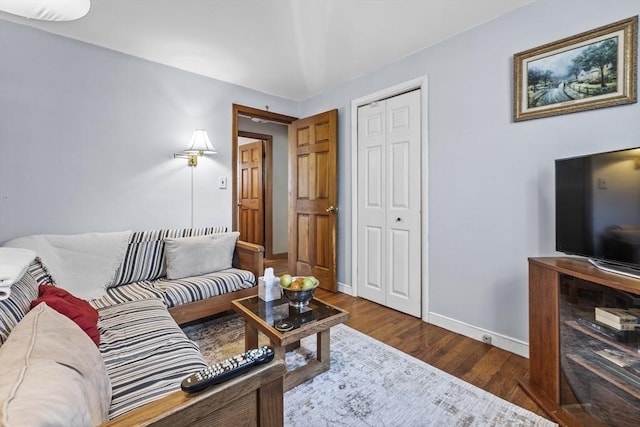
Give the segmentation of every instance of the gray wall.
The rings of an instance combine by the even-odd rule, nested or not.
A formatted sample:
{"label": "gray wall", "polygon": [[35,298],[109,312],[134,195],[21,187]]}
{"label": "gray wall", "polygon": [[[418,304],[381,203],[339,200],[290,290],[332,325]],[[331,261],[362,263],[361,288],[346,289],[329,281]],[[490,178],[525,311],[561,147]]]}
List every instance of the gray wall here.
{"label": "gray wall", "polygon": [[428,75],[429,231],[430,270],[428,294],[430,312],[441,321],[453,320],[462,329],[469,325],[522,341],[528,341],[527,257],[555,255],[553,160],[557,158],[640,145],[640,104],[635,104],[516,123],[512,122],[512,54],[640,14],[640,1],[569,0],[549,1],[541,0],[412,55],[301,103],[300,117],[335,108],[339,108],[339,199],[338,280],[351,284],[351,100],[424,75]]}
{"label": "gray wall", "polygon": [[[268,104],[274,112],[297,116],[298,103],[215,80],[9,22],[0,20],[0,243],[17,236],[38,233],[76,233],[89,231],[140,230],[170,227],[189,227],[191,219],[191,172],[194,184],[194,226],[231,225],[231,189],[218,189],[218,176],[231,177],[231,124],[232,102],[260,108]],[[206,128],[218,155],[202,158],[196,168],[187,167],[185,159],[172,159],[173,153],[186,149],[194,128]]]}

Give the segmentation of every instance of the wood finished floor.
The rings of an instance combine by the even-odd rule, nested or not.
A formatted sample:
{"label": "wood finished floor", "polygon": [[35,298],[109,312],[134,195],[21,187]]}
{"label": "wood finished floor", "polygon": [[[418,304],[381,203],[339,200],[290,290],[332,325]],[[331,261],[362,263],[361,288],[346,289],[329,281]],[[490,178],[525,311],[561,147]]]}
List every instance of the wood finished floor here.
{"label": "wood finished floor", "polygon": [[350,313],[347,325],[480,388],[544,417],[549,418],[542,410],[518,385],[518,378],[529,378],[529,363],[527,359],[503,350],[427,323],[419,319],[396,311],[361,298],[357,298],[341,293],[333,293],[319,289],[315,296]]}

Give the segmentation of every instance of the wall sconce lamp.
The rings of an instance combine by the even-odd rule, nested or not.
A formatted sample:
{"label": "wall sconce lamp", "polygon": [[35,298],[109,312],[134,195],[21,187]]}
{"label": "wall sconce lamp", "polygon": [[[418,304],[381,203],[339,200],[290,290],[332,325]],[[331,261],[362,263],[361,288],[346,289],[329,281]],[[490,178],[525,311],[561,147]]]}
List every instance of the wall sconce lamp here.
{"label": "wall sconce lamp", "polygon": [[197,166],[197,162],[198,156],[202,156],[210,154],[216,154],[217,150],[213,147],[208,137],[206,130],[202,129],[195,129],[191,139],[189,148],[181,153],[174,153],[174,158],[184,158],[188,159],[188,166]]}

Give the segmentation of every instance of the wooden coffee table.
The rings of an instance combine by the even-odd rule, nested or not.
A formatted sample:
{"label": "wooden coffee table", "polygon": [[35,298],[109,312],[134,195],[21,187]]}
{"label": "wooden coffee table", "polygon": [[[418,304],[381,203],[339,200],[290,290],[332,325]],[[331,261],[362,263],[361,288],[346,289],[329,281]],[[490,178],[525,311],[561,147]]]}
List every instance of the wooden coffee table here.
{"label": "wooden coffee table", "polygon": [[[275,351],[275,356],[284,360],[286,351],[292,350],[298,347],[301,339],[317,333],[317,346],[316,359],[310,360],[307,364],[287,372],[284,382],[284,390],[286,391],[329,369],[330,365],[330,328],[335,325],[346,321],[349,317],[349,313],[315,298],[310,301],[309,306],[302,310],[298,310],[290,306],[286,299],[265,302],[256,296],[231,301],[233,309],[245,319],[245,349],[257,348],[259,331],[266,335]],[[282,323],[289,323],[293,328],[288,331],[277,330],[274,324],[281,327]]]}

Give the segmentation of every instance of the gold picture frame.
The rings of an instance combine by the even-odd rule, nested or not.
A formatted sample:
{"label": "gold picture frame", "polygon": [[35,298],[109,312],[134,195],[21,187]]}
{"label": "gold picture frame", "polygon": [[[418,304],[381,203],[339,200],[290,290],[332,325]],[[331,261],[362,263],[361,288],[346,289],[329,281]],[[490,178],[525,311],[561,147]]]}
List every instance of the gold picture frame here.
{"label": "gold picture frame", "polygon": [[637,57],[638,15],[586,32],[551,43],[518,53],[514,55],[514,100],[513,121],[520,121],[637,102]]}

